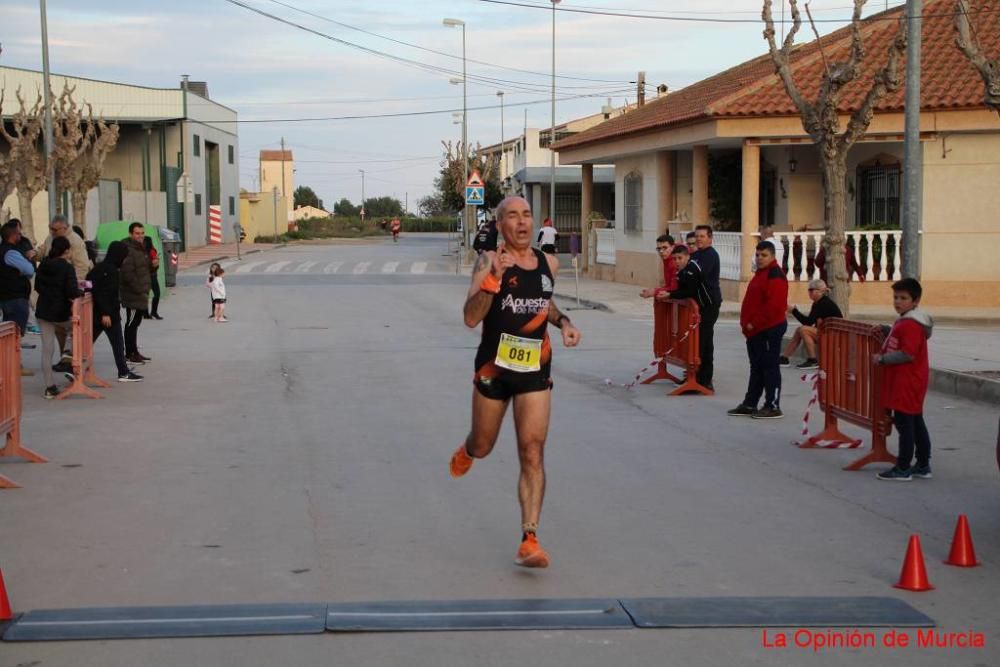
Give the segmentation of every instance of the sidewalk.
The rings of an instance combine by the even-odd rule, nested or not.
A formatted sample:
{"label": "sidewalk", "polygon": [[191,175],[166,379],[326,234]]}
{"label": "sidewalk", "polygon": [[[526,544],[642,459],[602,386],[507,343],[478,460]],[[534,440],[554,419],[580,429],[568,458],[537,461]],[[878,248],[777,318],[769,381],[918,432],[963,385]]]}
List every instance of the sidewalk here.
{"label": "sidewalk", "polygon": [[[178,270],[181,271],[196,266],[237,256],[237,243],[213,245],[201,246],[178,254]],[[242,255],[250,254],[272,249],[279,246],[274,244],[241,243],[239,250]]]}
{"label": "sidewalk", "polygon": [[[931,385],[934,390],[992,403],[1000,403],[1000,327],[1000,309],[934,308],[931,313],[935,320],[935,327],[929,348],[930,361],[932,368]],[[637,318],[652,320],[651,302],[638,296],[642,287],[581,277],[579,281],[579,296],[581,305]],[[884,306],[854,306],[851,310],[851,319],[890,324],[897,318],[890,304]],[[564,309],[575,307],[577,294],[573,270],[564,268],[559,271],[556,293]],[[720,318],[738,318],[740,303],[723,302]]]}

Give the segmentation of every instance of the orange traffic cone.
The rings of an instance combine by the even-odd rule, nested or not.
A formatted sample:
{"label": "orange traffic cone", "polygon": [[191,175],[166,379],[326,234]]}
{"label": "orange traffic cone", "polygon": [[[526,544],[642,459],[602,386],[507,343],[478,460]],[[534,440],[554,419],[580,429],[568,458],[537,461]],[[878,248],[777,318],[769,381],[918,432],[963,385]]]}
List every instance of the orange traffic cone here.
{"label": "orange traffic cone", "polygon": [[899,581],[893,587],[911,591],[926,591],[934,588],[929,582],[927,575],[919,537],[915,535],[911,535],[905,557]]}
{"label": "orange traffic cone", "polygon": [[13,616],[12,612],[6,591],[2,573],[0,569],[0,622],[12,620]]}
{"label": "orange traffic cone", "polygon": [[962,567],[974,567],[979,565],[975,553],[967,518],[963,513],[958,519],[949,556],[945,563],[950,565]]}

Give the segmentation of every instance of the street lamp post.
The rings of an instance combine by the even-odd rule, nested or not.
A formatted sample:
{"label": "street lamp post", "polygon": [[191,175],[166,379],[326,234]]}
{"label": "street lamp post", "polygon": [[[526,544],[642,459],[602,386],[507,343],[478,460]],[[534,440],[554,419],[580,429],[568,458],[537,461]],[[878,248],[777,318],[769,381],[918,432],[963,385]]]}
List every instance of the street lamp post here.
{"label": "street lamp post", "polygon": [[505,179],[506,177],[506,155],[504,143],[504,122],[503,103],[504,91],[497,91],[497,95],[500,101],[500,128],[501,140],[500,144],[501,154],[501,161],[500,165],[501,169],[501,176],[500,180],[502,193],[506,195]]}
{"label": "street lamp post", "polygon": [[[463,179],[462,187],[464,201],[464,188],[468,180],[467,115],[467,72],[466,49],[466,37],[465,22],[459,19],[445,18],[442,24],[449,27],[461,26],[462,30],[462,75],[463,97],[462,126],[462,145]],[[463,233],[468,242],[470,225],[469,220],[469,206],[464,205],[464,226]],[[466,248],[470,247],[467,241]],[[454,79],[450,80],[454,83]]]}
{"label": "street lamp post", "polygon": [[50,75],[48,41],[46,0],[40,0],[40,10],[42,49],[44,101],[44,144],[46,159],[46,168],[48,172],[48,195],[49,219],[56,215],[58,208],[58,197],[56,177],[53,159],[53,151],[54,145]]}
{"label": "street lamp post", "polygon": [[555,189],[556,185],[555,178],[555,152],[553,146],[556,140],[555,92],[556,94],[555,81],[555,69],[556,65],[555,54],[555,35],[556,5],[562,0],[551,0],[552,4],[552,60],[551,83],[551,134],[549,150],[550,150],[550,204],[549,217],[552,222],[553,226],[556,226],[556,198]]}

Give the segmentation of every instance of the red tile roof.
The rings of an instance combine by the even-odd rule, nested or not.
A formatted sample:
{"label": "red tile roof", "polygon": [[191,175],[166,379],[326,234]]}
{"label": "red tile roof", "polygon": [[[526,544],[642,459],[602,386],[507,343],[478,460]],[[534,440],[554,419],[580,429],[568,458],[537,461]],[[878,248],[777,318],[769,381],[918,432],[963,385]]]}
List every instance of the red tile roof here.
{"label": "red tile roof", "polygon": [[293,161],[292,152],[291,150],[287,150],[283,151],[279,150],[261,150],[259,154],[259,161],[275,161],[279,162],[284,161],[288,162]]}
{"label": "red tile roof", "polygon": [[[799,115],[774,70],[770,55],[766,54],[653,101],[638,109],[556,143],[555,149],[567,149],[709,118]],[[923,110],[983,108],[983,81],[955,45],[954,4],[951,0],[932,0],[925,3],[923,11],[921,96]],[[844,89],[840,102],[841,112],[850,112],[856,109],[867,92],[873,73],[884,65],[889,48],[896,34],[903,7],[898,7],[865,19],[862,31],[866,54],[861,66],[861,77]],[[820,84],[824,62],[814,41],[795,48],[791,58],[793,76],[806,100],[814,99]],[[983,49],[989,55],[1000,53],[1000,0],[981,0],[973,5],[980,12],[970,16]],[[826,57],[830,62],[845,62],[850,46],[850,30],[849,25],[821,38]],[[904,86],[896,93],[885,96],[876,107],[876,111],[898,111],[903,108]],[[809,29],[804,22],[801,34]],[[900,67],[906,66],[902,57]]]}

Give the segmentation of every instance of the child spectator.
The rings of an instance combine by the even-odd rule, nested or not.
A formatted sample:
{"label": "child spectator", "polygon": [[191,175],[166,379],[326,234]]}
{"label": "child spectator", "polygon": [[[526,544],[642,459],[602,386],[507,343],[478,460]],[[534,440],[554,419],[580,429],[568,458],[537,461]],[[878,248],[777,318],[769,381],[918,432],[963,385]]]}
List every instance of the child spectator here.
{"label": "child spectator", "polygon": [[[741,308],[740,321],[746,344],[750,365],[750,376],[746,395],[742,403],[726,413],[731,416],[747,416],[756,419],[776,419],[784,416],[780,408],[781,376],[779,362],[781,341],[787,328],[786,318],[788,285],[785,272],[776,264],[773,245],[770,241],[761,241],[756,247],[757,269],[747,289]],[[759,411],[756,407],[763,393],[764,405]]]}
{"label": "child spectator", "polygon": [[[214,261],[210,266],[208,276],[206,280],[205,286],[210,289],[211,283],[213,281],[216,269],[222,268],[220,264]],[[214,299],[212,298],[210,292],[210,307],[211,309],[209,319],[215,319],[215,306]]]}
{"label": "child spectator", "polygon": [[211,292],[214,311],[214,322],[228,322],[228,320],[224,315],[226,300],[226,291],[223,279],[224,271],[221,266],[217,265],[214,271],[214,275],[209,279],[209,287]]}
{"label": "child spectator", "polygon": [[[899,442],[897,462],[893,468],[877,473],[878,479],[889,481],[909,481],[914,477],[929,480],[932,476],[930,465],[931,442],[923,416],[923,406],[929,382],[928,341],[932,334],[933,322],[929,314],[918,308],[922,292],[921,284],[913,278],[905,278],[893,284],[893,305],[899,317],[892,327],[884,343],[881,354],[875,355],[874,362],[884,367],[882,405],[893,412],[893,422],[899,435]],[[910,467],[916,446],[916,466]]]}
{"label": "child spectator", "polygon": [[52,238],[48,256],[42,261],[36,274],[35,289],[38,293],[36,308],[36,317],[41,329],[42,345],[42,354],[41,363],[46,388],[43,395],[46,399],[56,398],[59,391],[53,380],[52,355],[58,338],[60,342],[64,341],[71,328],[71,319],[72,300],[80,296],[77,276],[71,263],[72,251],[70,241],[64,236]]}
{"label": "child spectator", "polygon": [[793,336],[780,358],[780,366],[790,366],[789,358],[797,349],[800,343],[805,345],[807,356],[806,360],[796,367],[801,370],[811,370],[819,367],[817,347],[819,336],[819,325],[824,319],[833,318],[843,318],[842,312],[835,302],[829,297],[829,289],[824,281],[820,279],[814,279],[808,283],[808,294],[813,303],[808,314],[804,315],[794,306],[790,306],[789,311],[800,323]]}

